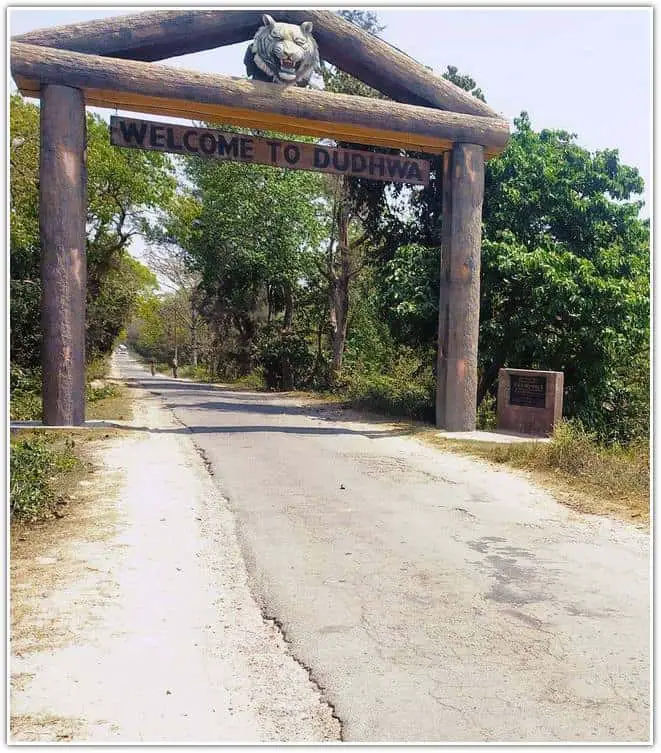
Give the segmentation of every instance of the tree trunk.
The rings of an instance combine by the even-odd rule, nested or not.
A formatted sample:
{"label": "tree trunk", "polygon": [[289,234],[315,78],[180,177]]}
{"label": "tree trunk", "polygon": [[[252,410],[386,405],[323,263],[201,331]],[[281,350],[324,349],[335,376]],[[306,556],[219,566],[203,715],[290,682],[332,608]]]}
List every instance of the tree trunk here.
{"label": "tree trunk", "polygon": [[349,303],[347,279],[340,278],[334,281],[331,297],[332,306],[331,311],[331,347],[332,351],[331,370],[331,380],[334,385],[341,374],[345,344],[347,335]]}
{"label": "tree trunk", "polygon": [[294,299],[292,287],[290,284],[286,284],[284,288],[285,308],[283,326],[283,330],[290,330],[293,324],[294,306]]}
{"label": "tree trunk", "polygon": [[252,357],[251,352],[255,334],[255,328],[253,323],[249,317],[237,317],[236,321],[237,329],[239,336],[239,346],[237,356],[237,363],[240,377],[249,375],[252,369]]}
{"label": "tree trunk", "polygon": [[344,350],[347,336],[349,305],[349,288],[351,276],[351,264],[349,242],[349,226],[350,212],[346,190],[341,190],[337,215],[338,231],[339,269],[331,269],[330,294],[331,349],[332,353],[330,376],[332,385],[336,383],[341,373]]}
{"label": "tree trunk", "polygon": [[191,361],[193,368],[197,368],[198,362],[198,354],[197,331],[199,324],[199,319],[194,304],[191,308]]}
{"label": "tree trunk", "polygon": [[317,327],[317,346],[314,366],[312,372],[312,376],[319,376],[320,372],[320,368],[322,361],[323,353],[322,342],[324,326],[326,319],[325,312],[319,319]]}

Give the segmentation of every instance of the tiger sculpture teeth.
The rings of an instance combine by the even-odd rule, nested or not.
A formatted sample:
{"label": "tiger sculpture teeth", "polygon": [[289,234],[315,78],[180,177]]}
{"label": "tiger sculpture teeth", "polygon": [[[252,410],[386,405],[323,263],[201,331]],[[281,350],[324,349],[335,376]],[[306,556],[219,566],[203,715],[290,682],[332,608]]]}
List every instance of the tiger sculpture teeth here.
{"label": "tiger sculpture teeth", "polygon": [[259,27],[244,57],[244,62],[248,76],[253,79],[287,85],[295,84],[302,87],[307,86],[313,73],[320,70],[320,62],[317,44],[312,35],[312,22],[306,21],[299,25],[277,22],[266,13],[262,18],[263,25]]}

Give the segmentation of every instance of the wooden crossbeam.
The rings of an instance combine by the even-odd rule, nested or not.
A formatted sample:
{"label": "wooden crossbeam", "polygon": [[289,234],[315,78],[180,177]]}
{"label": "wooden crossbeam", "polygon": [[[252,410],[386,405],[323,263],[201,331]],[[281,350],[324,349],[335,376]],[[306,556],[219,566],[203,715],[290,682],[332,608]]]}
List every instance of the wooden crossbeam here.
{"label": "wooden crossbeam", "polygon": [[486,156],[496,155],[504,149],[509,137],[509,123],[500,119],[468,115],[388,101],[277,85],[153,64],[117,59],[110,64],[107,57],[76,53],[14,42],[11,46],[11,71],[21,92],[27,96],[38,96],[42,84],[58,84],[80,89],[84,92],[86,105],[123,109],[281,132],[327,137],[354,143],[439,153],[448,150],[455,141],[484,146]]}
{"label": "wooden crossbeam", "polygon": [[147,12],[34,31],[14,37],[12,41],[90,54],[145,61],[156,61],[251,39],[261,22],[263,13],[269,13],[278,20],[298,24],[306,20],[312,21],[322,58],[399,102],[486,117],[500,117],[493,109],[470,94],[434,73],[401,51],[329,11],[323,10],[295,10],[278,8],[262,10],[180,10]]}

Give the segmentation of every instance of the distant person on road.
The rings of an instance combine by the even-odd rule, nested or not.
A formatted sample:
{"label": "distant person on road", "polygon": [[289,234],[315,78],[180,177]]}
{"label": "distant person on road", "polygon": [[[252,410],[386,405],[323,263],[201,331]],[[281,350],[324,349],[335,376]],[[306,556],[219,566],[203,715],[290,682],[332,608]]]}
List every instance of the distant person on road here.
{"label": "distant person on road", "polygon": [[151,371],[151,375],[154,376],[155,374],[156,366],[155,359],[152,358],[150,364]]}
{"label": "distant person on road", "polygon": [[175,356],[172,360],[172,364],[173,376],[175,378],[177,378],[177,370],[178,364],[177,359]]}

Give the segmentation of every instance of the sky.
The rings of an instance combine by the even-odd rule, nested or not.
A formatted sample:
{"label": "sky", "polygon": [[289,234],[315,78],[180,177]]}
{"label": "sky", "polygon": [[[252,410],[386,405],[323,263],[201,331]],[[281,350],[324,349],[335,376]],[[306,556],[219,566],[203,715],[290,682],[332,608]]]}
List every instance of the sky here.
{"label": "sky", "polygon": [[[451,64],[474,78],[492,108],[510,120],[527,110],[535,129],[560,128],[576,134],[579,145],[591,150],[617,148],[624,163],[638,168],[646,184],[644,217],[651,213],[652,70],[652,9],[639,7],[602,8],[484,7],[422,7],[370,6],[385,27],[382,38],[440,74]],[[8,9],[8,31],[11,36],[36,29],[155,9],[159,6],[95,7],[60,9],[53,7]],[[243,56],[247,42],[163,61],[167,64],[211,73],[244,76]],[[108,117],[111,110],[96,110]],[[146,114],[147,119],[167,119]]]}

